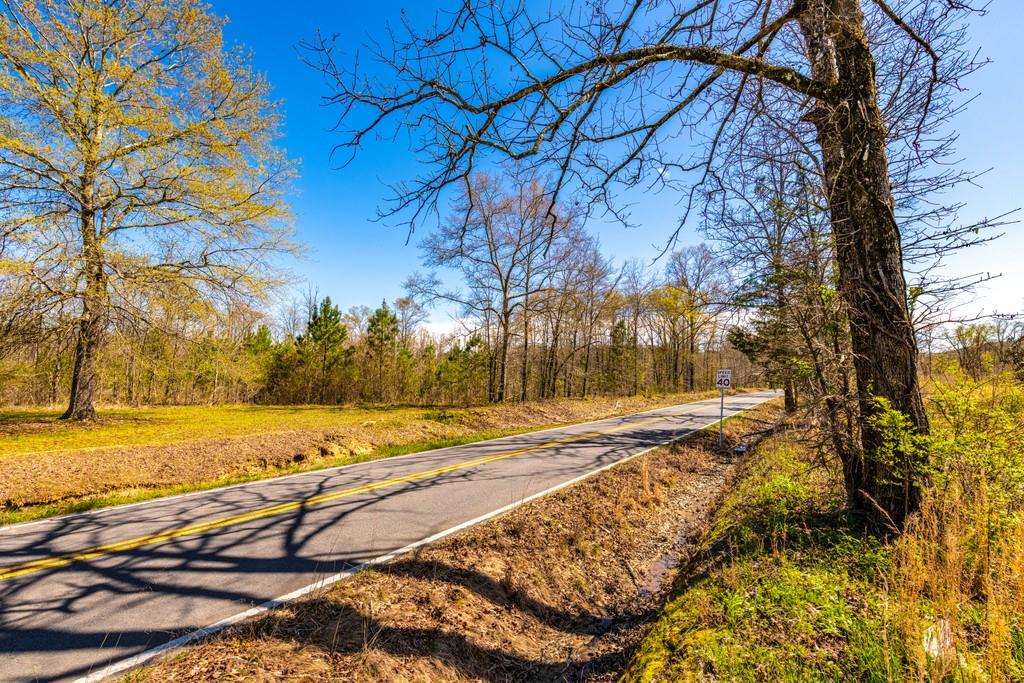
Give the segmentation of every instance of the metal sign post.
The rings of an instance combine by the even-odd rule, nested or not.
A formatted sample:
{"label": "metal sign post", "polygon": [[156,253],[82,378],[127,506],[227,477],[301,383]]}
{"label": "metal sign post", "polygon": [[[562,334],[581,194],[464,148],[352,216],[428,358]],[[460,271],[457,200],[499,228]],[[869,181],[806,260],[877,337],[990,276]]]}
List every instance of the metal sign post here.
{"label": "metal sign post", "polygon": [[719,437],[719,450],[723,449],[724,445],[724,401],[726,390],[731,388],[731,384],[732,372],[731,368],[719,368],[716,373],[716,387],[720,389],[720,414]]}

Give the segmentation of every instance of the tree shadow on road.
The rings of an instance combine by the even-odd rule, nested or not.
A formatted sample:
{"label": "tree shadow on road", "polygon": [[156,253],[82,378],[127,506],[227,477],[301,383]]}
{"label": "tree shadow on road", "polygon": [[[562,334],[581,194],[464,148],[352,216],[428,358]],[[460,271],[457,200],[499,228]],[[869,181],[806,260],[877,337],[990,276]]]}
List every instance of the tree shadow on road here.
{"label": "tree shadow on road", "polygon": [[[280,594],[271,584],[279,575],[300,576],[307,582],[349,569],[393,549],[377,533],[421,514],[426,496],[443,485],[486,485],[493,505],[524,498],[536,487],[536,468],[512,471],[492,466],[454,470],[341,499],[336,504],[299,507],[288,514],[257,518],[222,531],[185,536],[172,542],[147,545],[0,583],[0,654],[24,654],[23,660],[60,659],[62,676],[78,676],[117,658],[142,651],[214,621],[196,615],[202,604],[231,605],[239,611]],[[329,600],[326,593],[257,620],[260,629],[271,627],[332,657],[375,650],[401,658],[423,652],[471,678],[486,680],[571,680],[613,671],[629,656],[627,650],[610,645],[625,630],[650,617],[639,603],[620,616],[549,604],[488,573],[413,556],[392,563],[381,570],[393,576],[457,587],[491,605],[493,613],[536,622],[572,646],[555,655],[552,647],[525,648],[523,656],[495,641],[485,645],[457,629],[392,624],[360,605]],[[195,522],[273,506],[295,497],[294,480],[286,478],[253,486],[222,490],[94,515],[76,515],[22,528],[24,533],[9,537],[5,563],[29,562],[43,556],[54,556],[110,541],[102,520],[109,516],[145,531],[179,528]],[[673,425],[636,433],[614,432],[587,439],[584,445],[596,451],[586,462],[586,470],[613,464],[628,453],[676,438],[693,427]],[[581,472],[573,454],[579,446],[570,442],[535,450],[505,464],[534,460],[552,480],[569,480]],[[375,471],[341,470],[307,476],[301,495],[311,500],[345,486],[355,488],[380,480]],[[537,446],[540,437],[520,436],[489,447],[500,452]],[[458,509],[460,499],[446,492],[448,509]],[[436,528],[410,530],[412,537],[426,537]],[[425,468],[419,460],[405,460],[406,467]]]}

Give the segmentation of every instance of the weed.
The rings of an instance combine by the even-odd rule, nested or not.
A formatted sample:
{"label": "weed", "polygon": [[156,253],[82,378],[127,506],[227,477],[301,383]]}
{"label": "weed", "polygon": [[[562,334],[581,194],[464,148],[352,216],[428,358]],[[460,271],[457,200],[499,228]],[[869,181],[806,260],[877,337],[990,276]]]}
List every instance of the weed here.
{"label": "weed", "polygon": [[625,681],[713,680],[1024,681],[1024,387],[1009,374],[978,381],[949,370],[945,381],[928,387],[934,430],[927,439],[912,435],[898,417],[882,407],[876,425],[888,436],[882,454],[896,467],[927,460],[922,508],[904,534],[888,543],[871,535],[846,511],[838,474],[817,465],[811,453],[790,434],[759,446],[744,475],[720,509],[688,577],[682,579],[658,621],[638,651]]}

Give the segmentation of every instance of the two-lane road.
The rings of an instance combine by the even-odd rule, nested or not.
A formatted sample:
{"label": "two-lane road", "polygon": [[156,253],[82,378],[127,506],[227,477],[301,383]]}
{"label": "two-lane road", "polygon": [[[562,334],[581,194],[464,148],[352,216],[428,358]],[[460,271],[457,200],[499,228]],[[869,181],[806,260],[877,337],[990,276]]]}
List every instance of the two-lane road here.
{"label": "two-lane road", "polygon": [[[312,472],[26,524],[0,528],[0,681],[43,681],[108,676],[170,644],[180,643],[209,628],[229,623],[343,577],[356,566],[390,557],[713,423],[718,418],[718,398],[621,417],[344,467]],[[726,416],[735,414],[776,396],[772,391],[727,397]]]}

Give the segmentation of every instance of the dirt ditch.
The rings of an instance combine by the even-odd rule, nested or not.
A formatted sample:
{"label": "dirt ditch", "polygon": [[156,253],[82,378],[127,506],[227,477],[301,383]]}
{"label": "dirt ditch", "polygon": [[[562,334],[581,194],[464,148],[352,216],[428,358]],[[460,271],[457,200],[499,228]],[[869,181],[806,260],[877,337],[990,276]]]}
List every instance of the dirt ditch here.
{"label": "dirt ditch", "polygon": [[[133,680],[160,681],[603,681],[616,679],[659,609],[665,591],[675,577],[677,561],[698,538],[738,467],[739,456],[716,454],[716,435],[703,434],[655,451],[392,562],[361,573],[314,596],[224,632],[130,676]],[[730,443],[748,442],[775,422],[779,412],[776,406],[764,406],[726,424]]]}

